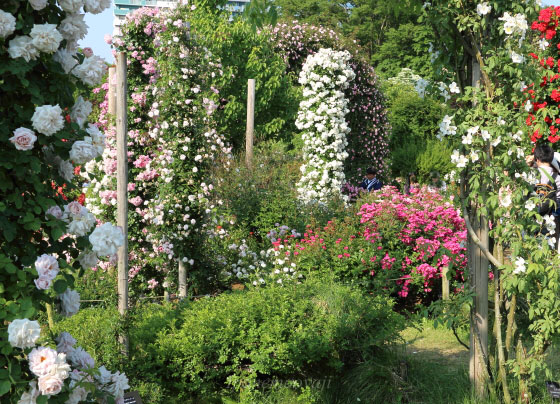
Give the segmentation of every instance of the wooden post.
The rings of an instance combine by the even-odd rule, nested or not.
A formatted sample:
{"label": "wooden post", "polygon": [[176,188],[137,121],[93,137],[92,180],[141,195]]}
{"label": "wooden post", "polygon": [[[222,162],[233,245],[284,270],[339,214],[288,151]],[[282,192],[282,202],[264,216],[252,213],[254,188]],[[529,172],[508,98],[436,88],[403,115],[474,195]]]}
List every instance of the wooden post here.
{"label": "wooden post", "polygon": [[246,137],[246,163],[247,167],[252,168],[253,153],[254,133],[254,124],[255,102],[255,79],[248,79],[247,104],[247,114]]}
{"label": "wooden post", "polygon": [[443,267],[442,266],[441,272],[442,270],[442,299],[445,300],[449,300],[449,288],[448,271],[449,269],[447,265]]}
{"label": "wooden post", "polygon": [[179,270],[178,274],[179,294],[179,299],[181,300],[187,297],[187,272],[185,264],[182,258],[179,258]]}
{"label": "wooden post", "polygon": [[[486,395],[488,355],[488,272],[489,262],[475,243],[469,242],[469,268],[471,285],[475,293],[474,303],[471,312],[470,353],[469,372],[472,385],[477,398],[484,398]],[[471,211],[471,223],[475,224],[475,231],[483,246],[489,248],[488,219],[473,205]],[[472,79],[471,86],[480,88],[481,73],[480,65],[473,56],[472,61]],[[483,188],[480,192],[484,194]]]}
{"label": "wooden post", "polygon": [[116,84],[115,86],[116,67],[114,66],[109,67],[108,80],[109,87],[108,90],[108,112],[113,118],[116,114]]}
{"label": "wooden post", "polygon": [[[121,228],[124,234],[124,245],[118,249],[118,308],[121,316],[126,316],[128,309],[128,224],[128,192],[127,188],[128,180],[127,132],[127,67],[126,54],[123,52],[119,52],[117,62],[116,108],[117,163],[117,223]],[[122,335],[119,339],[123,345],[125,352],[128,353],[128,339],[126,335]]]}

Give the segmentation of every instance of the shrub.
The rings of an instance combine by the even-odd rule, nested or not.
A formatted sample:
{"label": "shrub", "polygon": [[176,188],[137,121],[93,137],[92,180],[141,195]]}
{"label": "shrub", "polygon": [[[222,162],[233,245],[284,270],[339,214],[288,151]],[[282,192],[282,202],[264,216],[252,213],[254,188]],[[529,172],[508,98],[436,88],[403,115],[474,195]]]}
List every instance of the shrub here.
{"label": "shrub", "polygon": [[361,292],[342,285],[314,281],[285,287],[254,289],[244,293],[234,293],[198,300],[181,311],[181,324],[168,331],[159,333],[158,352],[172,395],[182,399],[207,395],[226,388],[247,392],[255,389],[259,381],[272,378],[287,379],[334,375],[346,364],[365,357],[373,357],[378,349],[394,339],[402,325],[401,317],[391,310],[392,302],[379,296],[364,296]]}

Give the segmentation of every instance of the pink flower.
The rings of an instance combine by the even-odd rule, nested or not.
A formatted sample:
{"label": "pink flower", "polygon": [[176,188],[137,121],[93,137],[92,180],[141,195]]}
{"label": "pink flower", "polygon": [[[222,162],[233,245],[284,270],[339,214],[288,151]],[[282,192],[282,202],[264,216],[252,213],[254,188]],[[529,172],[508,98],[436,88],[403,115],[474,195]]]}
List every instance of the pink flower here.
{"label": "pink flower", "polygon": [[64,383],[62,379],[55,374],[50,376],[50,374],[39,378],[38,383],[39,390],[40,390],[42,395],[49,396],[58,394],[62,389]]}
{"label": "pink flower", "polygon": [[37,139],[35,133],[31,130],[26,128],[20,127],[13,131],[14,136],[9,139],[14,145],[17,150],[25,151],[33,149],[34,144]]}

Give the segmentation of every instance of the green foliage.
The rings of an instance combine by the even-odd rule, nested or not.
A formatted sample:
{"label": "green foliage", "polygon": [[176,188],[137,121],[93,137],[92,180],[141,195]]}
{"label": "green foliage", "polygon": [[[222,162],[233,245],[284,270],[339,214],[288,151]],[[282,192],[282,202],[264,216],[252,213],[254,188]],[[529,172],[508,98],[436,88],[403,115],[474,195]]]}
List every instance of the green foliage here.
{"label": "green foliage", "polygon": [[266,32],[255,32],[247,21],[238,18],[232,23],[224,19],[201,13],[194,13],[191,26],[199,41],[211,51],[221,62],[224,74],[216,77],[212,84],[219,89],[222,96],[222,108],[218,109],[215,117],[218,122],[218,132],[224,134],[235,150],[239,151],[244,143],[246,124],[247,86],[248,79],[255,79],[255,133],[258,138],[289,140],[295,129],[294,122],[299,98],[298,91],[292,87],[290,79],[285,73],[286,68],[282,56],[274,51],[274,44],[270,42]]}
{"label": "green foliage", "polygon": [[274,1],[266,0],[255,0],[246,4],[243,17],[254,29],[258,28],[262,28],[267,25],[275,26],[278,16],[277,6]]}
{"label": "green foliage", "polygon": [[292,378],[310,375],[334,375],[346,364],[365,357],[375,357],[375,352],[388,342],[394,340],[395,334],[402,324],[400,316],[391,311],[391,303],[381,297],[367,297],[346,287],[323,281],[287,287],[256,289],[243,293],[224,294],[215,298],[202,299],[183,309],[181,315],[182,324],[166,333],[160,333],[158,342],[159,356],[170,380],[169,387],[173,395],[182,398],[201,396],[228,387],[247,394],[257,386],[259,381],[271,378]]}
{"label": "green foliage", "polygon": [[447,143],[449,142],[432,139],[427,141],[425,147],[416,159],[416,171],[419,180],[424,183],[430,183],[434,173],[438,173],[440,180],[445,176],[443,175],[450,173],[454,167],[451,161],[452,150]]}

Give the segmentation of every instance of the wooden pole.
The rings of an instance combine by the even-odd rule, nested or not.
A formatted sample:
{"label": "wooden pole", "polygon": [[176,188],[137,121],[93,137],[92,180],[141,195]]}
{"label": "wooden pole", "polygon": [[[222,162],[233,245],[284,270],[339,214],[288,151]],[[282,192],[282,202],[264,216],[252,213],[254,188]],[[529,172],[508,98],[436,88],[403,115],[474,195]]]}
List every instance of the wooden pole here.
{"label": "wooden pole", "polygon": [[445,300],[449,300],[449,286],[448,273],[449,269],[447,265],[441,268],[442,274],[442,299]]}
{"label": "wooden pole", "polygon": [[255,103],[255,79],[248,79],[247,106],[247,114],[246,137],[246,163],[247,167],[252,168],[253,153],[254,133],[254,125]]}
{"label": "wooden pole", "polygon": [[[126,316],[128,309],[128,201],[128,192],[127,188],[128,180],[127,132],[127,67],[126,54],[123,52],[119,52],[117,62],[116,108],[117,163],[117,223],[121,228],[124,234],[124,245],[118,249],[118,308],[121,316]],[[121,335],[120,340],[123,345],[125,352],[128,352],[128,339],[126,335]]]}
{"label": "wooden pole", "polygon": [[179,262],[178,282],[179,284],[179,299],[183,299],[187,297],[187,272],[185,264],[182,259],[180,257]]}
{"label": "wooden pole", "polygon": [[116,67],[114,66],[109,67],[108,82],[109,86],[108,91],[108,112],[113,118],[116,114],[116,84],[115,86]]}

